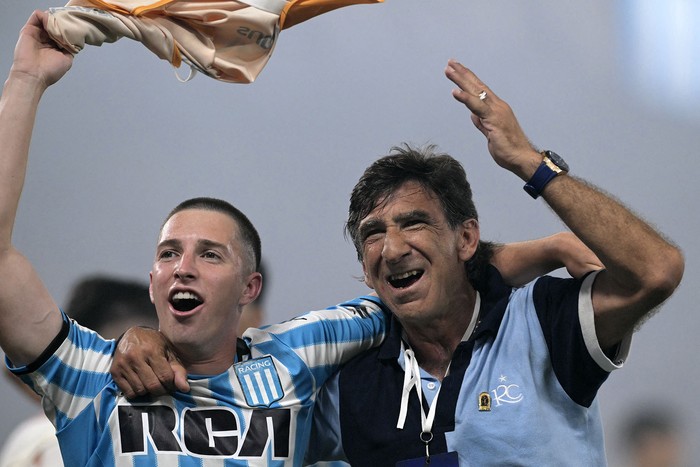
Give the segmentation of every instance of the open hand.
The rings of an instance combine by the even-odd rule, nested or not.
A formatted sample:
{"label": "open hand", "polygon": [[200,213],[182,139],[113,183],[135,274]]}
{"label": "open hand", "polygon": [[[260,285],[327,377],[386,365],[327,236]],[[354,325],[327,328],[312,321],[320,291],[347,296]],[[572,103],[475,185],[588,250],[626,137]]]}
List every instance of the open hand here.
{"label": "open hand", "polygon": [[459,88],[452,91],[453,97],[458,101],[466,105],[472,112],[471,118],[473,123],[487,138],[489,151],[497,164],[513,172],[524,180],[528,180],[542,160],[542,156],[534,149],[519,124],[510,106],[501,99],[470,70],[455,60],[450,60],[445,71],[446,77],[456,84]]}

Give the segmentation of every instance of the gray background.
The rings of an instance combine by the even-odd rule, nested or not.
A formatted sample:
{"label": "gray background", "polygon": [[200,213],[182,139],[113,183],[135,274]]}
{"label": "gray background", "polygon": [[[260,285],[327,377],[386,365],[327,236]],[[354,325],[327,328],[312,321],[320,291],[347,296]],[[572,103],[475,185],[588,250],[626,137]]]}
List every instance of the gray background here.
{"label": "gray background", "polygon": [[[522,191],[522,181],[496,167],[487,152],[483,136],[471,125],[466,109],[451,98],[452,85],[442,74],[448,58],[458,58],[512,105],[528,135],[538,146],[554,149],[565,157],[575,173],[612,192],[684,248],[688,264],[680,289],[635,337],[631,357],[623,370],[613,374],[601,392],[611,462],[618,460],[616,436],[622,417],[642,405],[665,408],[680,416],[691,442],[700,434],[700,369],[693,339],[698,333],[698,234],[700,90],[691,86],[700,82],[699,10],[684,0],[610,2],[606,0],[517,2],[505,1],[387,0],[384,4],[351,6],[283,31],[270,62],[253,85],[224,84],[201,75],[185,85],[176,80],[172,67],[129,39],[82,51],[69,74],[45,96],[37,123],[27,180],[15,231],[15,242],[31,259],[58,301],[62,303],[71,284],[83,274],[100,271],[147,279],[159,223],[170,208],[188,196],[207,195],[226,198],[248,213],[260,231],[271,274],[268,321],[282,320],[307,309],[323,307],[365,292],[353,249],[342,233],[349,192],[365,166],[398,142],[435,143],[464,162],[474,189],[484,238],[505,242],[547,235],[563,228],[542,201],[535,202]],[[18,31],[33,9],[61,5],[48,1],[2,0],[0,7],[0,76],[8,72]],[[0,383],[0,444],[15,424],[37,409],[4,379]],[[656,5],[655,21],[641,26],[652,38],[636,37],[632,5]],[[691,446],[691,458],[700,459],[698,448]],[[661,20],[669,12],[674,23]]]}

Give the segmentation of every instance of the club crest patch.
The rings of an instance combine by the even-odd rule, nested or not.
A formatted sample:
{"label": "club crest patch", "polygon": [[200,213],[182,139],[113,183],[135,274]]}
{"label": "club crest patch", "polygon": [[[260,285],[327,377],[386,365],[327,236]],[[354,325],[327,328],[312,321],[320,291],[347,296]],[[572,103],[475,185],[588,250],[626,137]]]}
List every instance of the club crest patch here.
{"label": "club crest patch", "polygon": [[488,392],[482,392],[479,394],[478,403],[478,410],[481,411],[490,411],[491,409],[491,398]]}
{"label": "club crest patch", "polygon": [[283,398],[284,395],[278,374],[272,357],[267,356],[238,363],[234,365],[234,371],[243,391],[247,404],[252,407],[270,407],[271,404]]}

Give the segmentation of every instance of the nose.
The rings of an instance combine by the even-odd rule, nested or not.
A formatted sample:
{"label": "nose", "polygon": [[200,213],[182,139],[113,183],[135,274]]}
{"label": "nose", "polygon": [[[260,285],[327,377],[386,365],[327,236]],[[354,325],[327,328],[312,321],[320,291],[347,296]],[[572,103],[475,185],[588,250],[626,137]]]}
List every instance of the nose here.
{"label": "nose", "polygon": [[410,253],[410,246],[406,241],[401,231],[393,228],[388,228],[385,234],[382,251],[382,256],[384,260],[390,263],[395,263],[401,260],[402,258]]}
{"label": "nose", "polygon": [[193,255],[183,254],[182,255],[179,262],[174,270],[174,274],[177,279],[184,280],[191,279],[196,276],[196,268],[194,259]]}

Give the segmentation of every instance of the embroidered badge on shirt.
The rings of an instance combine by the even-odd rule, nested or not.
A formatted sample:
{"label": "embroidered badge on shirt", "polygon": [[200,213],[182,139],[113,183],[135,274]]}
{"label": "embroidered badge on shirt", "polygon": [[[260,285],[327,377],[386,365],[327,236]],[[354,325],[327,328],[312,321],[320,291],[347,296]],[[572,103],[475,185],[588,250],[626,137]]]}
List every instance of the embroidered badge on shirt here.
{"label": "embroidered badge on shirt", "polygon": [[282,399],[284,394],[281,386],[280,379],[271,356],[264,357],[245,361],[234,365],[235,373],[241,385],[247,404],[252,407],[270,407],[272,403]]}
{"label": "embroidered badge on shirt", "polygon": [[508,376],[502,375],[498,378],[500,383],[496,388],[491,391],[493,394],[493,400],[495,407],[499,407],[503,404],[517,404],[522,401],[524,397],[518,384],[508,383]]}

